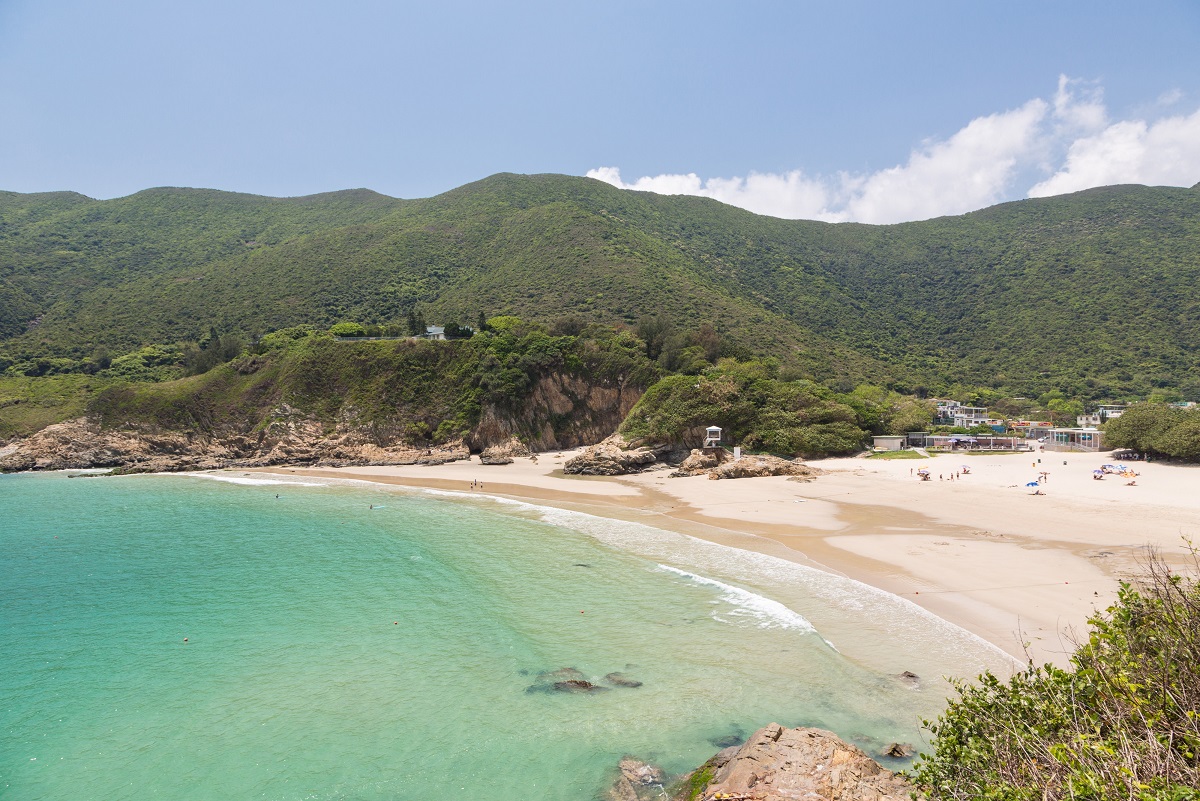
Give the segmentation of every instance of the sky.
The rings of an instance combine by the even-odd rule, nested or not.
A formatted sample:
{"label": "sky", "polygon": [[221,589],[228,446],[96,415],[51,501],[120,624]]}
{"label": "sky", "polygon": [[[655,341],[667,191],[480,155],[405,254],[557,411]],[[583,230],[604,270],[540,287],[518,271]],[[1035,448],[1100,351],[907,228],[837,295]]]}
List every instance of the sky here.
{"label": "sky", "polygon": [[1200,7],[1196,0],[998,2],[954,0],[853,2],[608,0],[593,3],[358,0],[211,0],[187,4],[155,0],[0,0],[0,190],[23,192],[74,190],[95,198],[117,197],[155,186],[195,186],[286,197],[361,186],[401,198],[428,197],[498,172],[584,174],[619,186],[675,194],[697,194],[779,217],[887,223],[963,213],[995,203],[1119,183],[1190,186],[1200,181]]}

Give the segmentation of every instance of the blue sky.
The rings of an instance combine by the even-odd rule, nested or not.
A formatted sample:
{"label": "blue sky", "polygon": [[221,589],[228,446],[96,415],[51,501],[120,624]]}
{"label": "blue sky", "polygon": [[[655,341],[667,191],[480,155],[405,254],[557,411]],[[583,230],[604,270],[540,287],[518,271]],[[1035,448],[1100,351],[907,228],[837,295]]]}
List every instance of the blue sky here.
{"label": "blue sky", "polygon": [[887,222],[958,213],[1005,200],[1114,183],[1193,185],[1200,176],[1200,2],[1165,2],[775,2],[444,2],[433,4],[352,0],[337,2],[244,0],[195,3],[0,0],[0,189],[24,192],[70,189],[95,197],[113,197],[160,185],[198,186],[284,196],[363,186],[400,198],[429,196],[497,172],[591,174],[620,186],[707,195],[776,216]]}

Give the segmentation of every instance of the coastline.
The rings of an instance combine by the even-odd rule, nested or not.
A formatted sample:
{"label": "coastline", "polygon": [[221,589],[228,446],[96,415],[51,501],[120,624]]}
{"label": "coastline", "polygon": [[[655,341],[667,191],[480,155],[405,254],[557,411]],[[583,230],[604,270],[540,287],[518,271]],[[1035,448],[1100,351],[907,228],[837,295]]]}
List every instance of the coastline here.
{"label": "coastline", "polygon": [[[1018,454],[944,455],[925,460],[830,459],[811,463],[828,472],[807,484],[780,477],[713,481],[704,477],[668,478],[666,469],[610,478],[562,475],[561,465],[579,451],[541,453],[537,462],[522,457],[509,465],[481,465],[476,458],[438,465],[313,468],[282,466],[245,471],[344,479],[506,498],[638,523],[788,560],[861,582],[909,600],[933,614],[984,639],[1020,661],[1066,663],[1073,648],[1071,632],[1083,636],[1089,615],[1113,602],[1121,579],[1135,575],[1146,546],[1156,548],[1170,565],[1183,567],[1190,559],[1183,537],[1200,535],[1200,468],[1140,462],[1129,465],[1141,474],[1133,487],[1115,475],[1095,482],[1092,468],[1111,460],[1104,454]],[[955,480],[919,482],[910,472],[923,465],[946,475],[969,463],[972,473]],[[1049,474],[1039,497],[1023,485],[1043,470]]]}

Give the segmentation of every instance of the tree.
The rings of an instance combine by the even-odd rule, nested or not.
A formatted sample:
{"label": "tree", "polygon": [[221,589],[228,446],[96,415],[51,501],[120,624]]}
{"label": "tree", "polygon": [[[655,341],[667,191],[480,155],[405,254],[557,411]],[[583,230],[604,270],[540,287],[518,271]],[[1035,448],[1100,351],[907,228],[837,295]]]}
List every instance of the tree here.
{"label": "tree", "polygon": [[447,339],[451,339],[470,338],[475,332],[469,327],[461,326],[455,322],[448,322],[444,327],[444,334]]}
{"label": "tree", "polygon": [[1157,403],[1140,403],[1132,405],[1125,410],[1120,417],[1110,420],[1104,425],[1105,443],[1116,448],[1129,448],[1137,451],[1155,453],[1164,453],[1160,446],[1164,437],[1178,421],[1183,412],[1175,407]]}
{"label": "tree", "polygon": [[330,333],[335,336],[346,337],[362,337],[367,335],[367,329],[362,324],[355,322],[343,322],[333,325],[330,329]]}

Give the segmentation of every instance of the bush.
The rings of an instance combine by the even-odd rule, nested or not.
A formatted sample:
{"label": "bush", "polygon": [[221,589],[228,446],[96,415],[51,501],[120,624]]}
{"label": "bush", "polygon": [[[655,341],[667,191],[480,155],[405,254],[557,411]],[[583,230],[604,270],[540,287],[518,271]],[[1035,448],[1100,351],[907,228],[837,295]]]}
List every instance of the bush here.
{"label": "bush", "polygon": [[1152,556],[1139,589],[1123,584],[1116,604],[1091,619],[1091,636],[1072,655],[1070,669],[1031,666],[1005,682],[987,672],[974,684],[957,684],[958,697],[935,723],[925,723],[933,735],[933,755],[923,754],[911,777],[932,799],[991,799],[997,801],[1056,801],[1060,799],[1200,799],[1200,584],[1172,573],[1158,558]]}
{"label": "bush", "polygon": [[367,336],[367,331],[366,327],[359,323],[353,322],[342,322],[334,325],[330,328],[330,333],[335,336],[346,337],[362,337]]}

